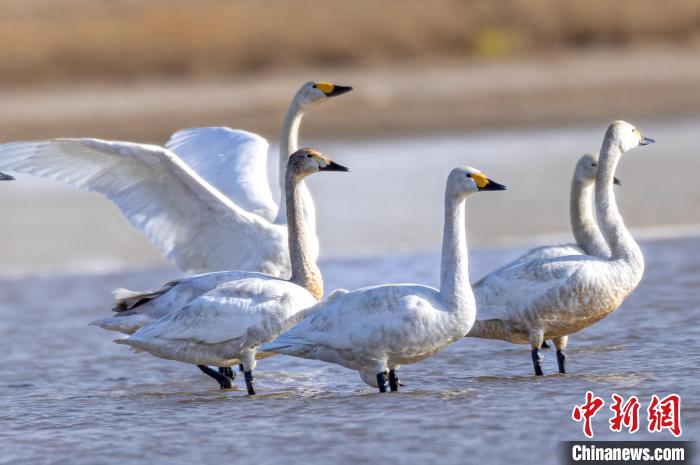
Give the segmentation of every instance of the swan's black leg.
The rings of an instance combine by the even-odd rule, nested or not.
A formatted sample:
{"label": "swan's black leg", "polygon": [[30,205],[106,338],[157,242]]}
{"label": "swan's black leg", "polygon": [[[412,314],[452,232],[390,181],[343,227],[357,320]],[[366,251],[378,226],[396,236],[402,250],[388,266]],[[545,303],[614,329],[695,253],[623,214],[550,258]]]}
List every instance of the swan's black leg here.
{"label": "swan's black leg", "polygon": [[236,374],[232,367],[219,367],[218,372],[219,370],[219,373],[234,381],[236,377]]}
{"label": "swan's black leg", "polygon": [[221,389],[230,389],[233,387],[231,379],[223,375],[207,366],[203,365],[196,365],[202,372],[215,379],[220,385]]}
{"label": "swan's black leg", "polygon": [[396,370],[389,370],[389,376],[388,378],[390,390],[393,392],[399,391],[400,381],[397,375]]}
{"label": "swan's black leg", "polygon": [[531,354],[535,372],[535,376],[543,376],[542,362],[543,364],[543,357],[541,353],[539,348],[533,348]]}
{"label": "swan's black leg", "polygon": [[545,349],[549,349],[550,347],[549,343],[545,340],[543,340],[543,341],[540,348]]}
{"label": "swan's black leg", "polygon": [[239,370],[240,372],[244,372],[245,371],[243,365],[244,364],[239,364]]}
{"label": "swan's black leg", "polygon": [[556,354],[559,373],[566,374],[566,355],[565,350],[568,344],[568,336],[563,336],[552,339],[554,343],[556,350]]}
{"label": "swan's black leg", "polygon": [[386,376],[384,372],[381,372],[376,375],[379,391],[381,393],[385,393],[386,391]]}
{"label": "swan's black leg", "polygon": [[566,357],[565,350],[563,349],[557,349],[556,354],[559,371],[559,373],[563,373],[562,374],[566,373]]}
{"label": "swan's black leg", "polygon": [[248,371],[244,371],[245,385],[246,383],[247,390],[249,395],[255,395],[256,393],[254,386],[255,379],[253,375],[252,370]]}

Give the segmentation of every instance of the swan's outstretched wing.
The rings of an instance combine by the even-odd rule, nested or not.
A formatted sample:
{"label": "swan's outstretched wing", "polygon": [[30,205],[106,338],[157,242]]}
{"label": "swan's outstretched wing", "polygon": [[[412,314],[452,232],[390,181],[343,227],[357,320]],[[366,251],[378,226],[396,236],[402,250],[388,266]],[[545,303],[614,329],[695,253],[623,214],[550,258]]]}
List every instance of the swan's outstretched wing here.
{"label": "swan's outstretched wing", "polygon": [[174,134],[165,146],[177,155],[202,177],[246,211],[255,213],[271,221],[275,219],[277,212],[277,206],[272,197],[267,174],[267,163],[269,144],[265,139],[253,133],[222,127],[207,127],[180,130]]}
{"label": "swan's outstretched wing", "polygon": [[172,152],[158,146],[90,139],[55,139],[44,141],[0,144],[0,168],[61,181],[87,191],[99,192],[116,204],[134,227],[143,231],[151,241],[169,258],[173,259],[182,270],[205,271],[241,269],[279,274],[287,274],[286,230],[242,209],[206,182]]}

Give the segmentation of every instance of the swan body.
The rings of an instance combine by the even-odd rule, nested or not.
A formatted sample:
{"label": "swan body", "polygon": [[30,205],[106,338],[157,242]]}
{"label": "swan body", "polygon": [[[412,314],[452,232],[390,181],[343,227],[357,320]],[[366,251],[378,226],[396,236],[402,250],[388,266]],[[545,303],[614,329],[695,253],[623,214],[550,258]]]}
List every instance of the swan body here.
{"label": "swan body", "polygon": [[161,288],[154,290],[135,292],[124,289],[119,289],[114,292],[116,300],[114,311],[114,316],[93,321],[90,325],[98,326],[103,329],[128,334],[132,334],[140,328],[182,308],[190,302],[208,292],[227,282],[244,279],[269,278],[269,276],[262,273],[241,271],[207,273],[178,279],[165,283]]}
{"label": "swan body", "polygon": [[[114,203],[134,227],[144,232],[151,242],[183,271],[200,272],[227,270],[247,270],[288,277],[291,271],[287,251],[286,216],[273,200],[267,176],[268,142],[256,134],[222,127],[185,129],[175,133],[164,147],[152,145],[89,139],[61,139],[0,144],[0,168],[57,180],[81,189],[102,194]],[[280,164],[284,167],[290,154],[296,150],[299,125],[305,111],[335,95],[347,92],[352,88],[321,82],[303,84],[293,99],[285,120],[280,151]],[[306,188],[302,184],[303,213],[311,225],[309,241],[312,252],[318,253],[313,202]]]}
{"label": "swan body", "polygon": [[[473,284],[473,289],[477,289],[491,273],[499,274],[502,270],[520,264],[539,259],[548,259],[565,256],[585,254],[602,257],[608,257],[610,252],[597,225],[592,206],[593,187],[596,179],[598,154],[585,154],[577,162],[572,180],[570,202],[570,216],[572,232],[576,240],[576,244],[561,244],[536,247],[529,250],[514,260],[502,266]],[[614,184],[621,184],[618,179],[614,177]]]}
{"label": "swan body", "polygon": [[[131,293],[122,290],[118,306],[132,306],[137,324],[141,324],[140,318],[153,318],[160,312],[168,312],[165,316],[142,327],[126,338],[114,342],[125,344],[159,357],[198,365],[202,371],[217,379],[222,388],[230,387],[232,379],[210,369],[206,365],[229,367],[238,363],[242,365],[249,394],[255,394],[252,374],[258,355],[257,346],[273,339],[306,316],[323,293],[322,277],[309,249],[307,226],[301,215],[301,198],[298,194],[298,186],[304,177],[319,171],[347,171],[347,169],[331,161],[312,149],[301,149],[290,156],[286,176],[286,188],[289,235],[289,252],[293,272],[289,281],[268,275],[242,272],[214,273],[168,283],[161,291],[142,293]],[[113,317],[114,321],[132,317]],[[138,305],[145,297],[146,303]],[[149,307],[143,312],[139,307]]]}
{"label": "swan body", "polygon": [[505,187],[492,181],[475,169],[466,167],[453,170],[448,178],[445,199],[445,228],[443,242],[442,268],[440,289],[414,284],[401,284],[383,285],[333,293],[329,299],[318,304],[310,316],[283,334],[273,342],[262,346],[262,350],[334,363],[358,371],[364,382],[385,392],[385,372],[389,373],[389,383],[392,390],[398,390],[396,371],[401,365],[417,362],[437,353],[463,336],[463,331],[471,328],[475,317],[475,305],[468,278],[464,201],[468,194],[481,190],[501,190]]}
{"label": "swan body", "polygon": [[614,172],[622,154],[640,145],[646,145],[654,141],[643,137],[635,127],[623,121],[615,121],[607,130],[601,151],[595,186],[595,203],[601,231],[610,250],[610,256],[576,255],[533,260],[504,268],[488,276],[474,292],[479,312],[478,319],[467,336],[504,340],[513,343],[531,343],[535,374],[542,375],[540,347],[544,339],[553,339],[556,346],[560,372],[565,372],[564,353],[568,336],[595,323],[616,309],[640,282],[644,268],[644,260],[640,249],[625,227],[616,205],[613,189]]}

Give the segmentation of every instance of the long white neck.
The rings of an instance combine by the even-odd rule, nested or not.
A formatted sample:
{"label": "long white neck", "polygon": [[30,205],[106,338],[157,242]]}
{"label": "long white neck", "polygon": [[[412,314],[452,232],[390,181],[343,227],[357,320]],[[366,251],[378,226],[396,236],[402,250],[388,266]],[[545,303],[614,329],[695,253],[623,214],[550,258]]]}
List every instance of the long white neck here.
{"label": "long white neck", "polygon": [[593,199],[594,182],[587,180],[583,181],[579,179],[574,175],[571,188],[570,205],[570,220],[573,234],[578,245],[589,255],[605,258],[609,257],[609,250],[595,220],[592,203]]}
{"label": "long white neck", "polygon": [[[299,103],[296,95],[290,104],[284,119],[279,149],[279,170],[278,177],[280,189],[280,198],[278,214],[275,223],[280,224],[284,224],[287,219],[286,208],[285,187],[286,171],[288,159],[291,154],[298,150],[298,137],[300,124],[304,114],[304,110]],[[302,180],[297,187],[299,196],[301,200],[301,214],[307,224],[307,227],[315,233],[316,229],[316,223],[315,206],[310,193]],[[316,255],[318,247],[316,240],[312,246],[316,248]]]}
{"label": "long white neck", "polygon": [[307,224],[300,213],[303,204],[300,192],[303,180],[293,172],[286,172],[285,186],[288,233],[288,244],[292,273],[290,281],[307,289],[317,300],[323,296],[323,279],[312,248]]}
{"label": "long white neck", "polygon": [[440,295],[445,302],[449,303],[453,311],[476,312],[473,304],[474,298],[469,280],[468,265],[468,259],[465,224],[465,199],[454,196],[448,189],[445,195],[445,215],[441,262]]}
{"label": "long white neck", "polygon": [[617,207],[613,187],[614,175],[620,158],[622,154],[617,145],[612,143],[611,138],[606,135],[598,162],[598,170],[595,187],[596,210],[601,230],[611,252],[611,260],[626,263],[636,278],[640,279],[644,266],[643,256],[639,247],[625,226]]}

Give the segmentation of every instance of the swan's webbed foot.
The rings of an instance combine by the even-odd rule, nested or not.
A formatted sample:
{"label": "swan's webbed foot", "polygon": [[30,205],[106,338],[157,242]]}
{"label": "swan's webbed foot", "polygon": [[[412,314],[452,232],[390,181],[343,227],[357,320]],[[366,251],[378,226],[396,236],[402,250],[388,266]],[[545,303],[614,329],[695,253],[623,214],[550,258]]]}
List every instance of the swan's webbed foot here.
{"label": "swan's webbed foot", "polygon": [[197,365],[198,368],[205,374],[215,379],[219,384],[222,390],[226,389],[230,389],[233,387],[232,380],[226,376],[211,368],[207,366],[203,365]]}
{"label": "swan's webbed foot", "polygon": [[541,353],[539,348],[533,348],[531,354],[534,368],[536,376],[542,376],[543,374],[542,363],[543,365],[543,357]]}
{"label": "swan's webbed foot", "polygon": [[386,391],[386,382],[387,384],[386,376],[385,372],[381,372],[376,375],[378,387],[380,393],[385,393]]}
{"label": "swan's webbed foot", "polygon": [[219,367],[219,373],[228,378],[233,382],[234,380],[235,382],[236,375],[235,371],[230,367]]}
{"label": "swan's webbed foot", "polygon": [[565,374],[566,372],[566,357],[565,350],[563,349],[557,349],[556,354],[559,372],[560,373]]}
{"label": "swan's webbed foot", "polygon": [[255,395],[256,393],[254,386],[255,380],[252,370],[248,371],[244,371],[245,385],[246,383],[247,390],[249,395]]}
{"label": "swan's webbed foot", "polygon": [[398,377],[396,370],[389,370],[388,380],[390,389],[393,393],[399,390],[399,386],[401,386],[402,385]]}
{"label": "swan's webbed foot", "polygon": [[542,349],[549,349],[550,347],[549,343],[545,340],[544,339],[540,347]]}

